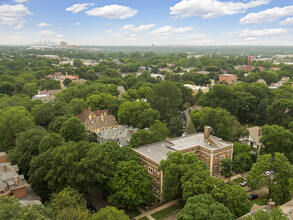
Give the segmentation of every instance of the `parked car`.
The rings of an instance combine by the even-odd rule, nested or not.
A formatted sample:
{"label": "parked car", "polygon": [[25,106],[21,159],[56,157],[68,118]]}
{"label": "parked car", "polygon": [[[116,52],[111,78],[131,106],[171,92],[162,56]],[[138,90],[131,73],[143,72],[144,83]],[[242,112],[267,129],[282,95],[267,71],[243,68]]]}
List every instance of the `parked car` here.
{"label": "parked car", "polygon": [[254,200],[258,198],[258,195],[254,194],[250,194],[248,198],[250,200]]}
{"label": "parked car", "polygon": [[271,173],[271,171],[266,171],[265,175],[266,173],[266,176],[269,176]]}
{"label": "parked car", "polygon": [[248,181],[245,180],[239,184],[243,187],[245,187],[246,186]]}

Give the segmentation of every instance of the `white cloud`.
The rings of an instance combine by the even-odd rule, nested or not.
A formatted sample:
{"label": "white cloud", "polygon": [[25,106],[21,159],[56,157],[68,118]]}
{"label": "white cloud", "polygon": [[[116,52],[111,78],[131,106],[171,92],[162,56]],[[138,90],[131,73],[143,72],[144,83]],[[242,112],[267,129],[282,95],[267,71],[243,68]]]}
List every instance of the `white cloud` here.
{"label": "white cloud", "polygon": [[39,31],[40,34],[44,36],[51,36],[55,34],[55,32],[53,31],[47,30],[43,30],[45,31]]}
{"label": "white cloud", "polygon": [[110,30],[106,30],[105,33],[112,33],[112,30],[108,29]]}
{"label": "white cloud", "polygon": [[78,26],[82,25],[81,24],[80,22],[77,22],[73,25]]}
{"label": "white cloud", "polygon": [[64,36],[61,34],[59,34],[54,37],[58,38],[62,38]]}
{"label": "white cloud", "polygon": [[293,5],[289,6],[287,6],[282,8],[278,7],[273,8],[269,9],[256,13],[250,13],[244,17],[240,19],[240,24],[251,24],[267,22],[273,21],[281,17],[284,17],[293,15]]}
{"label": "white cloud", "polygon": [[141,25],[137,27],[135,27],[135,26],[131,24],[126,24],[128,25],[125,25],[120,29],[124,30],[136,32],[141,32],[150,30],[153,27],[155,27],[155,24]]}
{"label": "white cloud", "polygon": [[22,4],[13,5],[3,4],[4,5],[0,5],[0,24],[14,26],[15,29],[20,29],[24,25],[26,21],[24,18],[25,16],[33,14],[28,10],[28,8]]}
{"label": "white cloud", "polygon": [[65,9],[67,10],[65,11],[69,11],[73,13],[78,13],[82,11],[87,10],[90,6],[94,6],[94,3],[81,3],[83,4],[77,3],[79,4],[75,4]]}
{"label": "white cloud", "polygon": [[245,29],[241,31],[239,36],[243,38],[255,38],[271,36],[276,35],[284,34],[288,32],[288,30],[286,29],[280,28],[276,28],[278,29],[267,29],[255,30]]}
{"label": "white cloud", "polygon": [[171,12],[169,14],[174,15],[181,17],[201,16],[203,19],[214,18],[219,17],[225,15],[231,15],[245,12],[245,10],[262,5],[267,4],[271,1],[269,0],[252,0],[248,3],[236,2],[222,2],[218,0],[183,0],[172,7],[170,7]]}
{"label": "white cloud", "polygon": [[50,24],[43,22],[41,23],[40,24],[39,22],[38,27],[46,27],[50,26]]}
{"label": "white cloud", "polygon": [[14,2],[19,3],[27,3],[29,1],[27,0],[14,0]]}
{"label": "white cloud", "polygon": [[280,25],[293,25],[293,17],[290,17],[285,20],[281,22],[280,21]]}
{"label": "white cloud", "polygon": [[90,10],[86,12],[89,16],[96,16],[105,17],[111,19],[125,19],[131,17],[133,17],[136,13],[137,15],[137,10],[133,9],[129,7],[115,4],[113,5],[107,5],[103,7],[97,7]]}
{"label": "white cloud", "polygon": [[164,26],[162,27],[161,27],[152,31],[151,33],[155,35],[168,35],[181,33],[185,33],[190,31],[194,29],[194,28],[189,26],[185,27],[175,28],[171,26]]}

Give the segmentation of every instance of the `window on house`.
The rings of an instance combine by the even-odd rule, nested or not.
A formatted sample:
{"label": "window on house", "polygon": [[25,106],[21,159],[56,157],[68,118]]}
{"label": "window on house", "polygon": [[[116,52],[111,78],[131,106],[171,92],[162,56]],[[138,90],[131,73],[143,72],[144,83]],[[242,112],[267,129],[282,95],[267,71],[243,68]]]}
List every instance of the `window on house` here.
{"label": "window on house", "polygon": [[209,157],[209,155],[206,155],[207,160]]}
{"label": "window on house", "polygon": [[215,159],[219,158],[218,157],[217,153],[215,156]]}
{"label": "window on house", "polygon": [[196,154],[199,154],[199,151],[197,149]]}
{"label": "window on house", "polygon": [[223,155],[220,157],[220,161],[221,160],[225,159],[225,155]]}
{"label": "window on house", "polygon": [[145,161],[145,166],[146,168],[147,164]]}
{"label": "window on house", "polygon": [[230,155],[230,150],[228,150],[227,153],[227,155]]}
{"label": "window on house", "polygon": [[160,178],[158,176],[157,181],[158,184],[160,182]]}
{"label": "window on house", "polygon": [[156,168],[154,168],[154,174],[156,172]]}
{"label": "window on house", "polygon": [[202,153],[203,158],[204,157],[204,153]]}
{"label": "window on house", "polygon": [[157,191],[159,192],[159,187],[157,187]]}
{"label": "window on house", "polygon": [[215,167],[217,167],[217,163],[215,163]]}
{"label": "window on house", "polygon": [[157,171],[157,174],[159,174],[160,170],[159,168]]}
{"label": "window on house", "polygon": [[156,177],[154,177],[154,181],[156,181]]}
{"label": "window on house", "polygon": [[151,175],[153,173],[153,169],[150,167],[148,167],[148,171]]}
{"label": "window on house", "polygon": [[214,173],[215,177],[217,174],[216,170]]}

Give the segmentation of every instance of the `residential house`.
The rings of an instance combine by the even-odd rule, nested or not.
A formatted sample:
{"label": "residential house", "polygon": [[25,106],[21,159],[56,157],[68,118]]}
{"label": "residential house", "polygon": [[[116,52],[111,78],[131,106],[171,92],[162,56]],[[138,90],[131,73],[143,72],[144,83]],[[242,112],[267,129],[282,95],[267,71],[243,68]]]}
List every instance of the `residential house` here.
{"label": "residential house", "polygon": [[192,89],[193,93],[193,95],[196,95],[199,91],[200,90],[204,93],[210,92],[209,91],[210,88],[207,86],[199,86],[188,84],[184,84],[185,87]]}
{"label": "residential house", "polygon": [[77,84],[80,85],[84,84],[86,81],[85,79],[81,79],[76,75],[68,75],[68,74],[67,72],[65,76],[62,76],[61,81],[61,88],[65,88],[65,84],[64,86],[63,82],[65,79],[69,79],[73,81],[72,82]]}
{"label": "residential house", "polygon": [[55,90],[38,90],[38,94],[33,96],[32,99],[33,100],[40,100],[45,103],[46,103],[50,102],[54,100],[56,94],[62,91],[62,89],[59,89]]}
{"label": "residential house", "polygon": [[54,74],[49,74],[44,77],[46,79],[51,79],[55,80],[60,81],[62,80],[62,76],[63,76],[61,72],[58,72]]}
{"label": "residential house", "polygon": [[114,141],[120,145],[121,147],[128,146],[130,142],[130,140],[133,134],[134,133],[138,130],[131,127],[128,127],[124,125],[123,125],[116,128],[104,130],[101,130],[97,135],[97,139],[99,143],[103,143],[111,141]]}
{"label": "residential house", "polygon": [[219,77],[219,83],[227,83],[228,85],[232,85],[236,83],[237,79],[238,79],[236,75],[232,74],[220,74]]}
{"label": "residential house", "polygon": [[117,89],[119,92],[119,96],[121,99],[122,95],[122,94],[127,93],[124,87],[122,86],[118,86]]}
{"label": "residential house", "polygon": [[205,126],[204,133],[197,133],[155,143],[138,147],[134,149],[137,154],[139,158],[139,163],[143,166],[145,166],[147,174],[151,176],[153,181],[153,191],[160,199],[163,191],[163,172],[159,168],[160,162],[168,158],[168,153],[179,151],[183,153],[195,153],[200,160],[204,161],[210,171],[212,176],[218,176],[220,173],[220,161],[226,158],[232,159],[233,151],[233,144],[228,142],[224,141],[220,138],[210,135],[211,131],[211,127]]}
{"label": "residential house", "polygon": [[196,73],[207,75],[211,74],[209,73],[211,72],[203,70],[201,71],[197,71]]}
{"label": "residential house", "polygon": [[115,128],[119,127],[119,125],[117,121],[115,120],[115,116],[114,116],[109,113],[109,110],[103,110],[91,111],[90,107],[89,109],[84,109],[81,114],[77,115],[78,118],[81,119],[81,120],[85,126],[86,130],[90,131],[97,134],[102,130],[112,129]]}
{"label": "residential house", "polygon": [[262,83],[266,84],[266,81],[263,79],[259,79],[255,82]]}
{"label": "residential house", "polygon": [[[12,165],[8,162],[3,162],[5,163],[0,163],[0,196],[11,196],[13,195],[14,197],[19,199],[27,196],[27,193],[26,188],[27,184],[25,180],[23,175],[19,175],[18,172],[18,166],[16,165]],[[3,152],[0,153],[3,154]]]}
{"label": "residential house", "polygon": [[270,70],[277,71],[281,69],[277,67],[271,67]]}
{"label": "residential house", "polygon": [[240,142],[240,143],[249,145],[254,148],[258,149],[262,144],[260,143],[261,133],[261,127],[255,126],[253,127],[247,128],[247,129],[249,132],[249,136],[244,137],[239,140]]}

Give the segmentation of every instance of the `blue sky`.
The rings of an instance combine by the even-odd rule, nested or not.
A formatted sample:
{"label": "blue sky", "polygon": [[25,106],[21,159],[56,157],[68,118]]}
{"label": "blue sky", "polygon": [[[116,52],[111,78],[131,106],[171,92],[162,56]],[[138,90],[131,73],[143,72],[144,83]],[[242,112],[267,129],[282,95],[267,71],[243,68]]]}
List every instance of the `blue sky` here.
{"label": "blue sky", "polygon": [[85,45],[205,45],[293,45],[293,0],[287,0],[157,0],[0,0],[0,44],[28,44],[46,40],[50,40],[56,42],[65,41],[70,44]]}

